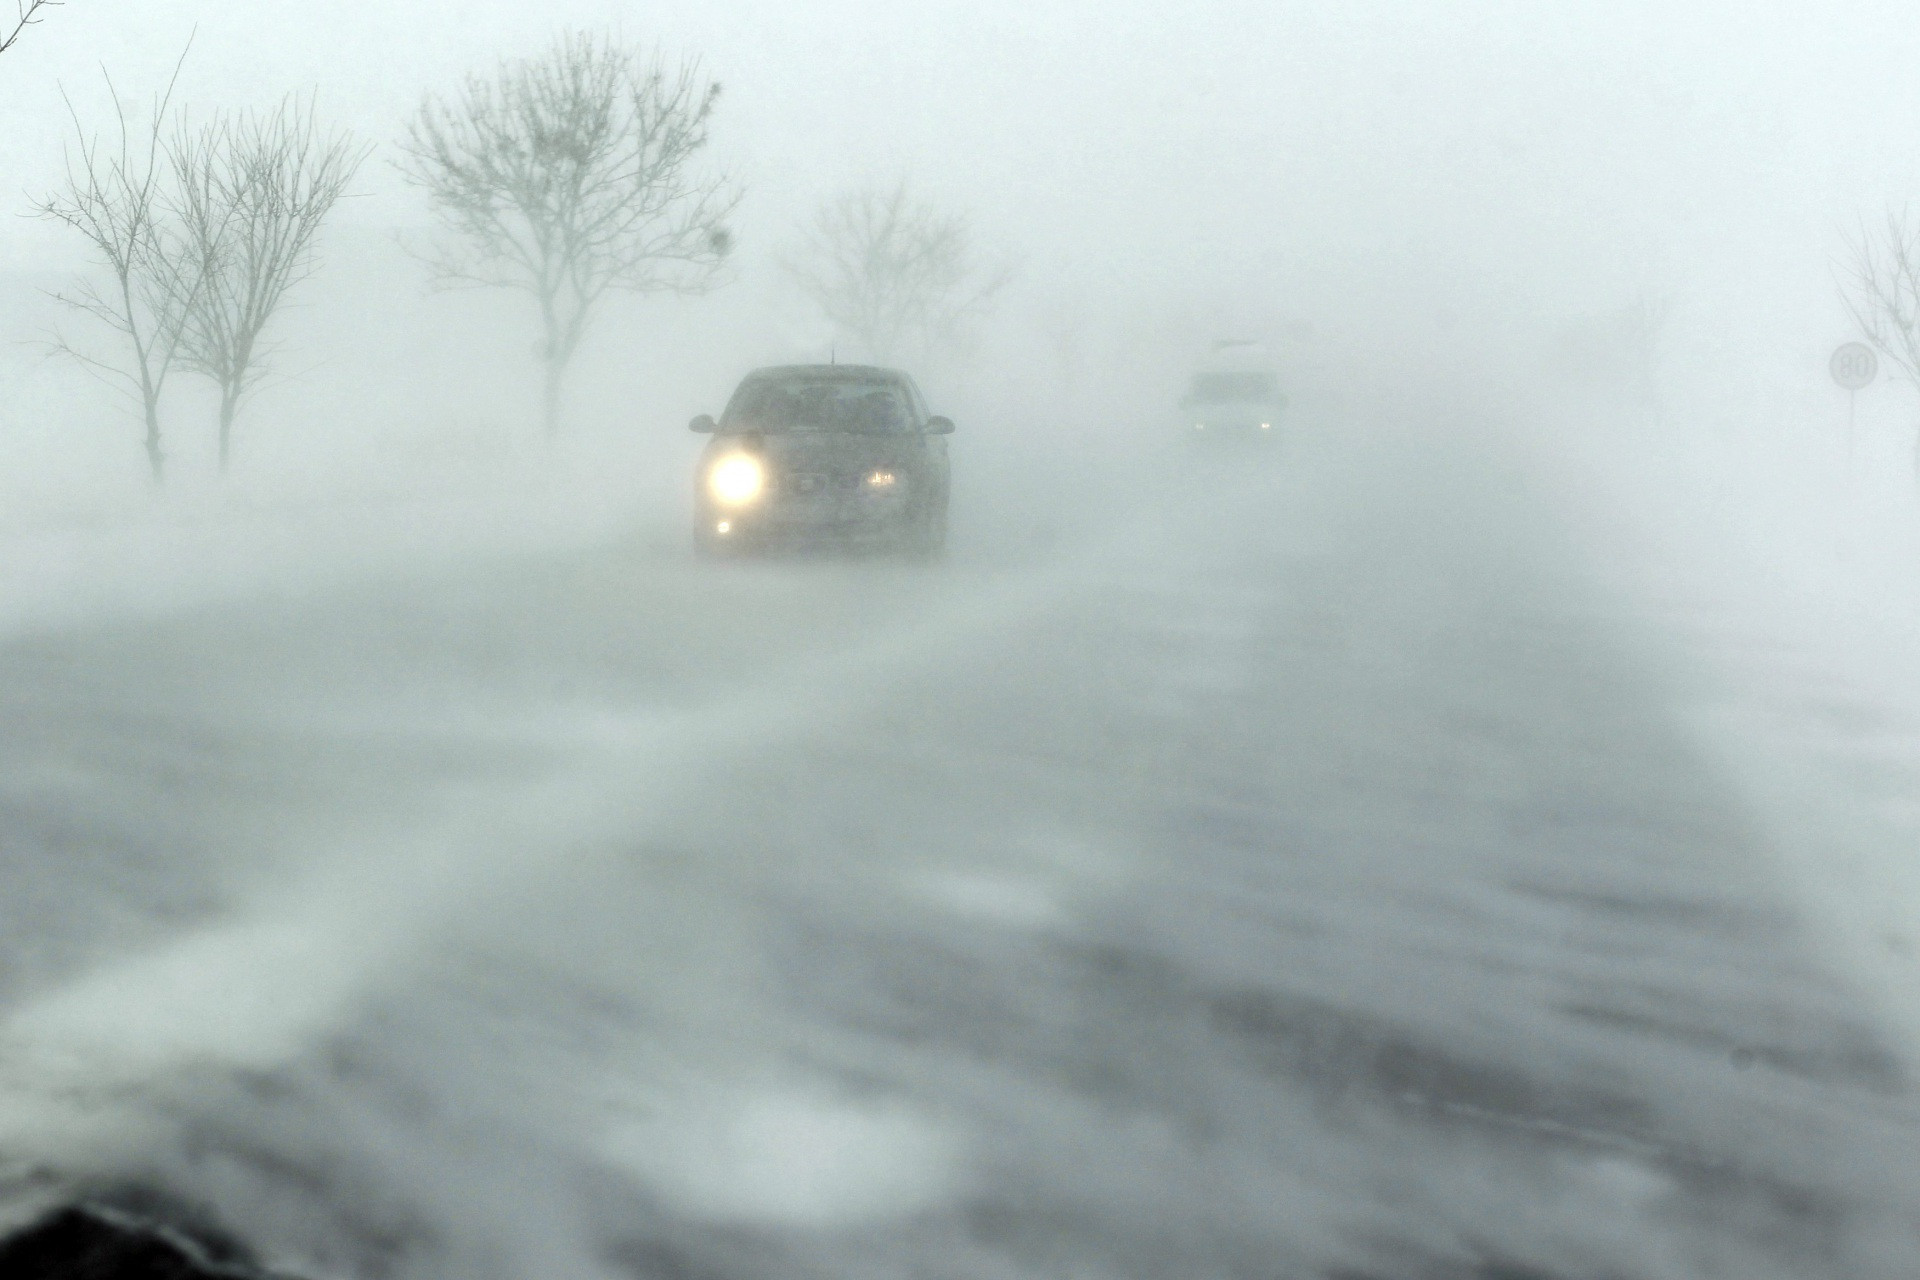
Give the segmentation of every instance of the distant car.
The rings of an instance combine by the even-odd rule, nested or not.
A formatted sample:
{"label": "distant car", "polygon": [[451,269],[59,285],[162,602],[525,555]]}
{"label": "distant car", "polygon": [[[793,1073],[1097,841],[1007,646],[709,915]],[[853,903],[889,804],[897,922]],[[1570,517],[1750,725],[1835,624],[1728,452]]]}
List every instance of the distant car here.
{"label": "distant car", "polygon": [[902,371],[868,366],[808,365],[762,368],[746,375],[718,420],[704,414],[692,420],[691,430],[713,435],[698,461],[695,486],[695,546],[708,554],[781,545],[880,546],[931,557],[945,549],[950,482],[946,436],[955,428],[949,419],[931,414],[915,382]]}
{"label": "distant car", "polygon": [[1190,434],[1205,438],[1273,438],[1278,431],[1280,415],[1288,400],[1279,391],[1277,378],[1269,371],[1254,369],[1205,369],[1195,372],[1180,403]]}

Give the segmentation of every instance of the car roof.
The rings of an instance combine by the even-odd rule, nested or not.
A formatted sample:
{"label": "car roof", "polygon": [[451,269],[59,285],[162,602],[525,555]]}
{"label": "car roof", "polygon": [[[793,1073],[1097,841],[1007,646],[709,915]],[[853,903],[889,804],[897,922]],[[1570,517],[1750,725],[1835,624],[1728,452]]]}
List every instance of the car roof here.
{"label": "car roof", "polygon": [[754,369],[742,381],[755,381],[794,378],[821,381],[880,381],[907,382],[906,375],[898,370],[875,366],[830,364],[826,365],[802,365],[772,366]]}

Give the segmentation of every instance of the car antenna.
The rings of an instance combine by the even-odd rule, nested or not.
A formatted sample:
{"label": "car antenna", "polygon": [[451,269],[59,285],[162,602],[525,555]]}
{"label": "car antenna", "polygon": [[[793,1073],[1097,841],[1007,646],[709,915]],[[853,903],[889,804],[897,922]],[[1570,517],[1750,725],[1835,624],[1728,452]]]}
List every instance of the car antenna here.
{"label": "car antenna", "polygon": [[837,366],[837,343],[830,343],[830,365]]}

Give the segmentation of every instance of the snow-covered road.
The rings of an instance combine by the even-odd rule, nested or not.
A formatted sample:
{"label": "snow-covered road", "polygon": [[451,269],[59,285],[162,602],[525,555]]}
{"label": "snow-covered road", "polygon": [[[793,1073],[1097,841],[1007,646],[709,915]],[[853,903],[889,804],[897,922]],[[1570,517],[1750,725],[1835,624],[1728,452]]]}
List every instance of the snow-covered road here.
{"label": "snow-covered road", "polygon": [[1389,415],[1371,430],[1303,442],[1278,464],[1200,455],[1039,552],[1011,556],[978,519],[942,568],[810,559],[705,566],[633,534],[589,551],[499,553],[116,619],[44,623],[0,641],[0,1182],[15,1220],[72,1193],[152,1196],[214,1218],[283,1266],[317,1275],[749,1280],[795,1276],[1414,1278],[1911,1277],[1920,1254],[1920,1120],[1906,1035],[1806,891],[1807,832],[1783,829],[1701,737],[1696,655],[1606,573],[1546,468],[1493,429],[1400,430]]}

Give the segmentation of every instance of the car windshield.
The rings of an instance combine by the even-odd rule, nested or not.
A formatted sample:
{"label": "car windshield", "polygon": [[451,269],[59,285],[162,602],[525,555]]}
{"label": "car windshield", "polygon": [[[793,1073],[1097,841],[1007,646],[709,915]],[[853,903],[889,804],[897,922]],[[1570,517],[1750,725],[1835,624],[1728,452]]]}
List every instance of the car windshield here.
{"label": "car windshield", "polygon": [[740,389],[724,415],[722,427],[729,432],[892,434],[903,433],[911,427],[911,416],[902,390],[891,381],[839,379],[787,379],[750,382]]}
{"label": "car windshield", "polygon": [[1199,403],[1223,403],[1265,400],[1271,398],[1275,390],[1275,381],[1269,374],[1254,372],[1209,372],[1194,375],[1188,393],[1188,401]]}

